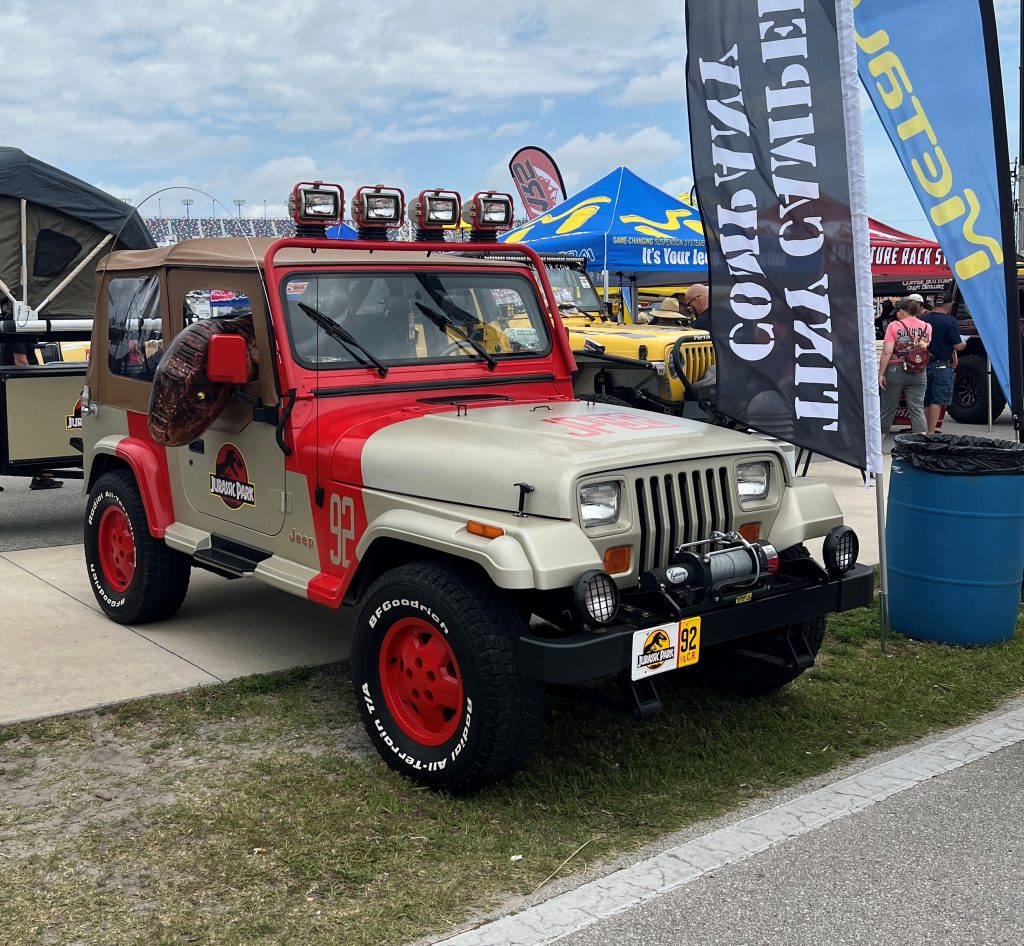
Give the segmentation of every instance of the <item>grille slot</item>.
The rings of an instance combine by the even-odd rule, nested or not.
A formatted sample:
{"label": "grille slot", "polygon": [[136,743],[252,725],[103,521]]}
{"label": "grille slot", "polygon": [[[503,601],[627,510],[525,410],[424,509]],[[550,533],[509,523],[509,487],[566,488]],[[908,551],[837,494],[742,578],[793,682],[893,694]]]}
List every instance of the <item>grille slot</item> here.
{"label": "grille slot", "polygon": [[732,531],[729,470],[725,465],[711,468],[685,469],[635,477],[634,483],[640,539],[638,562],[641,572],[668,564],[673,550],[680,545],[705,539],[713,531]]}
{"label": "grille slot", "polygon": [[714,350],[710,342],[698,342],[681,346],[681,352],[684,362],[684,369],[688,379],[692,382],[701,380],[714,362]]}

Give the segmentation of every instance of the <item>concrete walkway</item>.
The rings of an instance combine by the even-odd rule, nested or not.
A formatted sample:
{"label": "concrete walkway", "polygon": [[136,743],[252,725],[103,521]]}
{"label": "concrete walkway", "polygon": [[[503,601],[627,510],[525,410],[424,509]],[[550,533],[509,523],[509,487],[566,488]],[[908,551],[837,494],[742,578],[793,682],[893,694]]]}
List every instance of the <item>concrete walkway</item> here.
{"label": "concrete walkway", "polygon": [[253,581],[231,581],[194,569],[190,589],[181,611],[172,619],[132,629],[110,621],[99,609],[87,580],[82,546],[78,545],[0,553],[0,699],[0,724],[80,710],[154,694],[167,693],[259,673],[332,662],[344,658],[348,652],[347,613],[323,608]]}

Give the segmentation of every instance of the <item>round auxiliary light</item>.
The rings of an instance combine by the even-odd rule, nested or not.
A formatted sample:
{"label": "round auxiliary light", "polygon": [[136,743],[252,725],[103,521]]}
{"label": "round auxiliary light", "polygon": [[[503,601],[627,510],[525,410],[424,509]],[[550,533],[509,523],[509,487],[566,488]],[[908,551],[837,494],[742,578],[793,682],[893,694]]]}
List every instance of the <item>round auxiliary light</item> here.
{"label": "round auxiliary light", "polygon": [[619,608],[619,591],[615,583],[607,573],[599,570],[588,570],[580,576],[575,585],[574,592],[576,613],[586,624],[609,624],[614,620]]}
{"label": "round auxiliary light", "polygon": [[859,541],[856,534],[851,528],[844,526],[835,526],[827,533],[823,545],[822,554],[827,570],[834,575],[840,575],[850,570],[855,566],[859,552]]}

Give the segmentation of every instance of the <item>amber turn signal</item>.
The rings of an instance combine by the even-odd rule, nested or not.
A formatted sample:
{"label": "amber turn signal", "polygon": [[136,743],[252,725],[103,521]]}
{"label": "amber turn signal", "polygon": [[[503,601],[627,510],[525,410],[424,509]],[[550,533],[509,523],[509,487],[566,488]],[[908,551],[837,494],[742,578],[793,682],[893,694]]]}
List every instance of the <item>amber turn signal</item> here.
{"label": "amber turn signal", "polygon": [[622,574],[630,571],[631,563],[632,546],[628,546],[613,547],[606,550],[604,554],[603,562],[605,571],[610,574]]}
{"label": "amber turn signal", "polygon": [[751,522],[740,526],[738,530],[741,535],[750,542],[754,542],[760,539],[761,522]]}
{"label": "amber turn signal", "polygon": [[486,524],[473,520],[469,520],[466,525],[467,531],[472,534],[480,536],[489,539],[495,539],[505,534],[502,528]]}

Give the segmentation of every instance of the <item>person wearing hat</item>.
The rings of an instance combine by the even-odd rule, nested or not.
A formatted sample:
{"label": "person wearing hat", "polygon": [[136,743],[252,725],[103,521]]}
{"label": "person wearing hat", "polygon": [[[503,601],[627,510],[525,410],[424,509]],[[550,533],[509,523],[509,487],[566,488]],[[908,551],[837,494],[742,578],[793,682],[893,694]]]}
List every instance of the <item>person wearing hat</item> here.
{"label": "person wearing hat", "polygon": [[650,321],[655,324],[670,325],[681,325],[686,324],[686,320],[675,297],[667,297],[661,301],[657,307],[649,311]]}
{"label": "person wearing hat", "polygon": [[914,294],[900,301],[896,306],[895,319],[887,328],[884,338],[878,378],[880,388],[881,430],[883,438],[891,426],[902,397],[905,401],[910,415],[912,432],[925,433],[928,427],[924,411],[924,399],[927,382],[927,372],[908,372],[904,364],[907,352],[913,347],[927,347],[931,340],[931,326],[919,319],[923,309],[920,295]]}
{"label": "person wearing hat", "polygon": [[921,316],[921,320],[931,326],[932,332],[929,347],[931,358],[927,366],[927,382],[924,403],[928,434],[936,433],[943,406],[948,407],[952,400],[957,353],[967,346],[961,338],[957,321],[950,313],[951,298],[949,293],[941,291],[934,294],[932,309]]}

